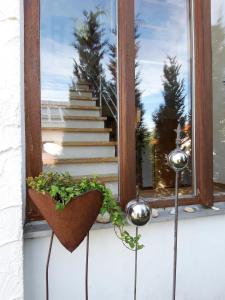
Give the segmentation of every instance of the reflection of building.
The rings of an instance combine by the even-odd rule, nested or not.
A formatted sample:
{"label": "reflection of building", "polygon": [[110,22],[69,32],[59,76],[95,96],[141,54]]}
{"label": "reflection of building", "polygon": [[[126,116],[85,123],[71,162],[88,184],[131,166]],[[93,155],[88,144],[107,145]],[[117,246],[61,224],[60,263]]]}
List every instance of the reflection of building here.
{"label": "reflection of building", "polygon": [[105,122],[107,118],[101,116],[101,107],[96,107],[96,98],[92,98],[92,92],[89,88],[88,84],[84,82],[77,84],[77,90],[70,90],[70,103],[54,102],[42,102],[42,127],[43,149],[43,156],[44,170],[47,171],[70,172],[77,180],[84,176],[91,177],[96,176],[113,190],[112,191],[116,196],[118,193],[118,184],[117,180],[118,172],[118,165],[115,153],[116,142],[110,142],[110,136],[111,129],[104,126]]}

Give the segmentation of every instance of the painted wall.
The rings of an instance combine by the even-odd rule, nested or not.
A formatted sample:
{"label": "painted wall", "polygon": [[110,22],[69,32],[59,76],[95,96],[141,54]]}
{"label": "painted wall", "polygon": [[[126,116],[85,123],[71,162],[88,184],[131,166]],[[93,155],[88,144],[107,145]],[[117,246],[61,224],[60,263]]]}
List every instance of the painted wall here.
{"label": "painted wall", "polygon": [[0,300],[16,300],[23,299],[23,262],[22,249],[23,245],[22,238],[22,187],[21,183],[24,182],[23,169],[23,133],[21,112],[23,111],[23,94],[22,96],[23,85],[21,69],[22,64],[21,60],[22,52],[20,48],[22,38],[21,29],[23,25],[20,1],[10,0],[5,1],[0,1],[0,91],[0,136],[1,140],[0,145],[0,233]]}
{"label": "painted wall", "polygon": [[[179,230],[179,242],[177,294],[177,300],[225,300],[225,239],[224,235],[225,221],[225,216],[212,216],[198,219],[181,220]],[[91,231],[90,240],[90,276],[89,281],[90,293],[89,298],[93,300],[132,300],[133,287],[134,254],[123,247],[111,229]],[[162,222],[148,225],[141,230],[145,247],[139,254],[138,285],[137,300],[166,300],[171,299],[172,271],[173,227],[173,222]],[[68,300],[84,300],[84,295],[85,244],[85,242],[72,254],[68,253],[55,239],[50,266],[50,299],[59,300],[63,299]],[[25,239],[25,300],[40,300],[45,299],[45,266],[49,242],[49,238]]]}

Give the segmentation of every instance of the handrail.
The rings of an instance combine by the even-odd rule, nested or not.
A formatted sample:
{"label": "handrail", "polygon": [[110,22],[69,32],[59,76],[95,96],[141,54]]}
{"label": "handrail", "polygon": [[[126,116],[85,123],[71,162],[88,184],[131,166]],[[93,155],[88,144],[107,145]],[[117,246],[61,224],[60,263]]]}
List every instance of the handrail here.
{"label": "handrail", "polygon": [[[112,115],[116,122],[116,123],[118,122],[117,117],[117,107],[110,94],[109,93],[108,89],[109,87],[111,91],[115,97],[116,100],[117,98],[117,96],[115,92],[110,85],[106,85],[101,75],[100,78],[100,85],[98,85],[96,81],[94,79],[89,73],[88,76],[89,77],[90,77],[92,83],[93,83],[95,90],[99,93],[100,97],[100,106],[102,106],[102,100],[103,100],[109,109]],[[103,90],[102,88],[103,86]]]}

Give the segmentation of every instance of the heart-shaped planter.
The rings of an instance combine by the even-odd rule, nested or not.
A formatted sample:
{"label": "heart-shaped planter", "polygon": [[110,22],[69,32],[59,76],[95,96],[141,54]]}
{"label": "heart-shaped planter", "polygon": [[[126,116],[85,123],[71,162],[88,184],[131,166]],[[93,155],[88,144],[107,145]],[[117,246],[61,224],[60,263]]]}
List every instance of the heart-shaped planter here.
{"label": "heart-shaped planter", "polygon": [[31,199],[37,207],[59,240],[66,249],[72,252],[78,247],[88,233],[95,221],[98,215],[103,202],[103,194],[97,190],[93,190],[85,193],[71,200],[66,206],[63,210],[56,210],[55,205],[55,201],[47,194],[42,194],[31,189],[29,189],[28,192]]}

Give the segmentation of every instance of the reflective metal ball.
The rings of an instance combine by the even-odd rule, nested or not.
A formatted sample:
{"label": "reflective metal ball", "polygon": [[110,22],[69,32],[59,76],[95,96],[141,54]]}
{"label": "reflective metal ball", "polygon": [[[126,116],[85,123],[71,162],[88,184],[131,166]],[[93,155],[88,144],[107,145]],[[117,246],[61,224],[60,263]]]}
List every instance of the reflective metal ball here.
{"label": "reflective metal ball", "polygon": [[129,223],[138,226],[142,226],[148,223],[148,222],[151,218],[152,213],[151,209],[147,203],[142,199],[136,199],[129,202],[126,207],[126,212],[127,218]]}
{"label": "reflective metal ball", "polygon": [[168,156],[168,161],[171,167],[176,171],[181,171],[186,168],[186,167],[188,163],[188,157],[186,153],[179,149],[174,149]]}

